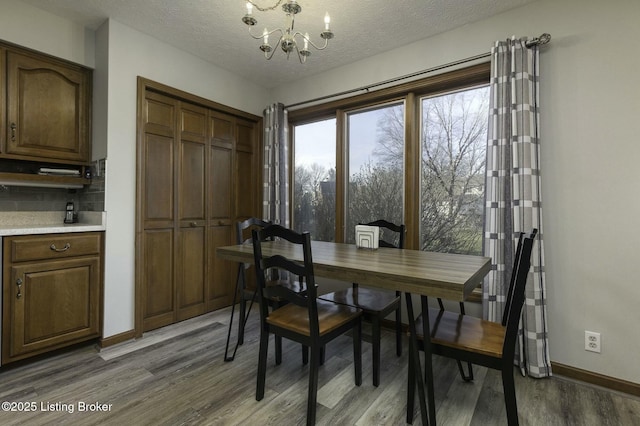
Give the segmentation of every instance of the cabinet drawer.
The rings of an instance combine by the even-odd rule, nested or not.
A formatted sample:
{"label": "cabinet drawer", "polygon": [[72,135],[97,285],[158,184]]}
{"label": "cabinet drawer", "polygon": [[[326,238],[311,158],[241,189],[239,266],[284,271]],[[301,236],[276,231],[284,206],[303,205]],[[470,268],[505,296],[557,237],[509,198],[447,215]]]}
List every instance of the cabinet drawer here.
{"label": "cabinet drawer", "polygon": [[101,233],[71,233],[67,234],[54,234],[31,236],[23,236],[10,239],[9,247],[12,262],[18,262],[47,259],[53,259],[87,255],[100,253],[101,249]]}

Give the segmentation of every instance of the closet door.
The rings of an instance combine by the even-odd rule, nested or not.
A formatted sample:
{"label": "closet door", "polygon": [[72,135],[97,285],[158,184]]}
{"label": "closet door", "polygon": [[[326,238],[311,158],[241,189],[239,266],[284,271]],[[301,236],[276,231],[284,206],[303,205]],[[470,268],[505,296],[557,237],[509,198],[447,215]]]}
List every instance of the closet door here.
{"label": "closet door", "polygon": [[207,128],[207,109],[181,102],[179,112],[179,126],[180,138],[178,154],[178,190],[177,194],[178,204],[178,252],[176,268],[177,274],[176,286],[177,316],[178,321],[204,313],[206,309],[206,299],[205,294],[207,246],[206,231],[206,212]]}
{"label": "closet door", "polygon": [[233,153],[235,142],[234,127],[235,119],[227,115],[210,111],[210,126],[211,138],[209,156],[209,189],[208,193],[209,209],[209,218],[208,235],[210,251],[209,256],[209,273],[207,306],[210,311],[232,304],[237,268],[237,264],[217,258],[215,252],[216,247],[234,244],[234,203],[235,189],[233,171]]}
{"label": "closet door", "polygon": [[214,310],[226,307],[232,303],[238,268],[238,263],[217,259],[215,248],[235,244],[235,225],[238,220],[258,215],[258,173],[255,153],[258,139],[259,116],[253,122],[242,113],[222,112],[184,93],[164,92],[165,87],[140,87],[138,154],[138,170],[136,240],[136,335]]}
{"label": "closet door", "polygon": [[175,238],[175,156],[177,141],[175,126],[178,110],[177,103],[174,99],[151,92],[146,92],[142,113],[144,121],[139,163],[139,213],[141,232],[141,249],[138,253],[141,270],[139,275],[141,295],[138,295],[138,309],[142,310],[143,331],[154,329],[174,322],[175,314]]}
{"label": "closet door", "polygon": [[261,194],[258,194],[258,173],[261,169],[258,164],[257,159],[258,158],[256,146],[256,124],[245,120],[237,119],[235,124],[236,144],[236,153],[235,166],[237,183],[235,196],[236,204],[236,212],[237,220],[244,220],[255,215],[261,216],[258,200],[262,199]]}

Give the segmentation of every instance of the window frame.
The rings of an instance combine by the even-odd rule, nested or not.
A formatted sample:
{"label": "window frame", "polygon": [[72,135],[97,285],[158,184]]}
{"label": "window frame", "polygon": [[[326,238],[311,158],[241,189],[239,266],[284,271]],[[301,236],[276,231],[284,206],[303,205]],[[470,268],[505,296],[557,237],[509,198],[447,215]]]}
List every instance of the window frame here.
{"label": "window frame", "polygon": [[[331,118],[336,118],[336,197],[335,242],[345,242],[346,232],[345,226],[346,218],[348,153],[346,144],[347,136],[347,113],[368,108],[372,108],[393,102],[404,102],[405,117],[404,204],[404,223],[411,231],[406,235],[405,248],[419,249],[420,233],[419,229],[420,203],[419,198],[405,195],[419,193],[420,183],[420,112],[420,99],[425,96],[431,96],[490,84],[490,61],[477,64],[417,80],[377,90],[372,92],[298,109],[287,111],[290,129],[289,149],[292,154],[290,158],[289,179],[293,183],[293,176],[295,152],[294,127],[300,125]],[[290,196],[293,201],[293,184],[290,187]]]}

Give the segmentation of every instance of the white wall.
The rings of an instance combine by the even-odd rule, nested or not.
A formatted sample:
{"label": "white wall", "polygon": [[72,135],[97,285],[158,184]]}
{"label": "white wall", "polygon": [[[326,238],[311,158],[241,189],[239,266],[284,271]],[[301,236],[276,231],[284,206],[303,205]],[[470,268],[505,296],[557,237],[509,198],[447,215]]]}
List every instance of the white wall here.
{"label": "white wall", "polygon": [[[338,69],[274,90],[274,98],[286,105],[407,74],[489,51],[493,41],[514,35],[534,37],[546,31],[552,35],[552,42],[541,50],[541,119],[543,204],[550,352],[553,361],[640,384],[640,366],[636,359],[640,349],[640,340],[637,328],[640,323],[640,256],[634,246],[639,240],[638,219],[640,215],[640,142],[640,83],[636,80],[640,62],[638,43],[640,39],[640,2],[636,0],[618,0],[607,2],[592,0],[542,0],[527,6]],[[602,354],[584,351],[584,330],[602,333]]]}
{"label": "white wall", "polygon": [[0,39],[16,44],[53,55],[89,67],[94,67],[94,31],[86,30],[83,26],[55,16],[49,13],[15,0],[2,0],[0,12]]}

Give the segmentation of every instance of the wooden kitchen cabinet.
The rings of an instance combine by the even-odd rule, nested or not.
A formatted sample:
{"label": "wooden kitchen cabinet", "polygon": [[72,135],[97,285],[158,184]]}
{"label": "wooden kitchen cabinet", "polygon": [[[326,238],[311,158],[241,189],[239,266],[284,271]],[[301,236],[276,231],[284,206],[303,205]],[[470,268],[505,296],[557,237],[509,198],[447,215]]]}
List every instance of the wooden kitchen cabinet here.
{"label": "wooden kitchen cabinet", "polygon": [[103,232],[90,232],[85,233],[52,234],[5,237],[3,243],[3,301],[2,336],[2,365],[76,343],[101,337],[102,297],[102,262]]}
{"label": "wooden kitchen cabinet", "polygon": [[0,52],[4,56],[0,61],[0,66],[6,61],[6,79],[2,79],[2,86],[6,80],[6,87],[0,90],[0,100],[7,113],[2,126],[3,135],[0,139],[0,156],[4,158],[71,164],[88,164],[91,160],[91,96],[92,70],[68,62],[15,47],[8,47]]}

